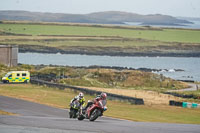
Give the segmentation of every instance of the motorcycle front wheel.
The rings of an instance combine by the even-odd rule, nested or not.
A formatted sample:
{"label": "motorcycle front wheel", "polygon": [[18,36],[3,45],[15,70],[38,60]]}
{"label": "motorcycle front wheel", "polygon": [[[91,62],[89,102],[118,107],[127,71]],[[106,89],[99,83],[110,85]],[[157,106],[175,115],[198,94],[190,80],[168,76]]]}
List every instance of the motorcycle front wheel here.
{"label": "motorcycle front wheel", "polygon": [[101,114],[100,110],[99,109],[95,109],[91,114],[90,118],[89,119],[90,121],[94,121],[98,118],[99,114]]}
{"label": "motorcycle front wheel", "polygon": [[71,109],[70,108],[69,117],[72,118],[74,114],[74,111]]}
{"label": "motorcycle front wheel", "polygon": [[69,113],[69,117],[72,118],[77,118],[77,110],[76,110],[72,108],[71,108]]}

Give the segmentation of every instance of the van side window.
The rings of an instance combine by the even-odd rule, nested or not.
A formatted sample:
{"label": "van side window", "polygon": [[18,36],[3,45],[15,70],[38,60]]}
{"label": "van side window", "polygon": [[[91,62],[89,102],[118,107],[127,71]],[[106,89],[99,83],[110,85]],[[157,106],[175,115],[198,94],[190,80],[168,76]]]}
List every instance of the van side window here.
{"label": "van side window", "polygon": [[8,78],[12,77],[12,74],[8,76]]}
{"label": "van side window", "polygon": [[20,76],[19,72],[18,74],[17,72],[17,76]]}
{"label": "van side window", "polygon": [[26,76],[26,73],[22,73],[22,76]]}

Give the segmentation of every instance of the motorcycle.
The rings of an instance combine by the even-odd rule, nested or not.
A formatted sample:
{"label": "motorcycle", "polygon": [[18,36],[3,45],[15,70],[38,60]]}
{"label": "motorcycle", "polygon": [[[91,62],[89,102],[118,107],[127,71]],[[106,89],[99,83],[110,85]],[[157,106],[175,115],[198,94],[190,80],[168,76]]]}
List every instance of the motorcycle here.
{"label": "motorcycle", "polygon": [[89,106],[85,109],[83,109],[81,108],[78,112],[78,120],[81,120],[86,119],[84,118],[91,120],[89,121],[94,121],[99,117],[103,115],[103,112],[107,110],[106,104],[106,100],[96,100],[93,102],[89,102]]}
{"label": "motorcycle", "polygon": [[70,109],[69,116],[71,118],[77,118],[78,114],[78,112],[81,106],[78,100],[73,101],[70,105]]}

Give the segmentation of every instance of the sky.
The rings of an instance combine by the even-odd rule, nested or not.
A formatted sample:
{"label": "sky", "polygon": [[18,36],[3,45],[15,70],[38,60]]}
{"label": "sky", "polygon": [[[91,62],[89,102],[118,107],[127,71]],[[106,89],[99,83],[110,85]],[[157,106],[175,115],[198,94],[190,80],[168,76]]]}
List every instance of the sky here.
{"label": "sky", "polygon": [[0,0],[0,10],[22,10],[38,12],[64,13],[81,14],[85,14],[94,12],[107,11],[122,11],[136,13],[145,15],[150,14],[160,14],[169,15],[177,17],[177,16],[188,17],[199,17],[200,19],[200,0]]}

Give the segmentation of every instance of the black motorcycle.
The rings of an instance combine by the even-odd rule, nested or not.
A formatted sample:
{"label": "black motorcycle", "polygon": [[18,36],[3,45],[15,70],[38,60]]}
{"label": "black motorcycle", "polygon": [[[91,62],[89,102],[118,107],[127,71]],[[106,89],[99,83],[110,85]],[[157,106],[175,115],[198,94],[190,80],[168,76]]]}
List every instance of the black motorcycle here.
{"label": "black motorcycle", "polygon": [[71,118],[77,118],[79,109],[80,109],[81,105],[78,100],[73,101],[70,105],[70,109],[69,116]]}

